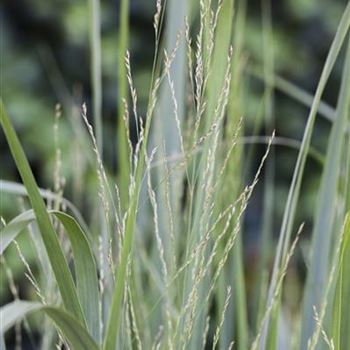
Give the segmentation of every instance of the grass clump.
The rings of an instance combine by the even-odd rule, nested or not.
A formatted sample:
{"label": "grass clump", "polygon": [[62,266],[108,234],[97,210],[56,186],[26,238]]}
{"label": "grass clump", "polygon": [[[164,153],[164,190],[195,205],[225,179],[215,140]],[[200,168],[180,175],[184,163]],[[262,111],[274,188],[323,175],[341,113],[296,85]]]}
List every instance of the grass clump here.
{"label": "grass clump", "polygon": [[[97,185],[96,205],[91,210],[94,219],[85,222],[84,215],[63,194],[64,181],[59,181],[60,157],[57,157],[56,182],[53,193],[38,187],[22,147],[2,102],[0,121],[23,185],[1,180],[1,191],[28,197],[31,206],[1,228],[1,253],[6,266],[6,250],[14,243],[27,269],[27,277],[35,287],[38,302],[20,300],[14,284],[10,283],[15,300],[1,308],[1,347],[5,347],[5,332],[23,320],[24,329],[30,334],[32,325],[27,319],[28,314],[39,311],[51,319],[39,341],[41,348],[68,347],[75,349],[196,349],[207,348],[268,349],[283,348],[288,343],[294,344],[294,348],[306,349],[326,346],[336,349],[346,349],[350,344],[346,298],[350,292],[348,268],[350,191],[349,168],[350,53],[347,49],[337,108],[333,110],[320,99],[340,51],[349,35],[350,21],[350,3],[345,9],[331,47],[314,98],[274,74],[273,33],[270,3],[264,5],[263,32],[265,47],[262,75],[248,67],[243,48],[246,14],[246,2],[202,0],[190,6],[184,1],[157,2],[154,18],[155,50],[147,109],[144,117],[139,115],[137,91],[134,86],[130,54],[126,49],[128,40],[128,1],[121,1],[118,114],[118,145],[119,167],[117,175],[109,172],[103,161],[102,99],[99,1],[91,0],[91,37],[94,128],[90,123],[90,113],[84,103],[81,109],[81,120],[77,125],[82,144],[90,143],[82,155],[93,162]],[[323,162],[323,177],[319,192],[320,204],[315,212],[308,277],[303,290],[303,305],[293,323],[287,327],[291,337],[286,337],[283,327],[285,320],[283,289],[286,276],[304,226],[295,231],[295,221],[306,160],[310,154]],[[251,165],[242,144],[249,141],[244,136],[244,95],[240,85],[246,70],[262,78],[265,84],[263,103],[267,136],[262,139],[266,145],[251,179],[244,179],[243,170]],[[247,293],[242,235],[244,218],[254,190],[263,174],[265,178],[264,224],[258,270],[260,275],[253,284],[254,293]],[[297,148],[298,152],[270,277],[268,259],[273,248],[271,203],[274,199],[274,145],[280,142]],[[301,144],[274,136],[274,85],[311,108]],[[327,154],[324,158],[311,148],[311,139],[318,111],[333,122]],[[28,227],[33,231],[29,236],[38,255],[39,281],[31,271],[15,239]],[[131,140],[131,118],[135,125],[137,139]]]}

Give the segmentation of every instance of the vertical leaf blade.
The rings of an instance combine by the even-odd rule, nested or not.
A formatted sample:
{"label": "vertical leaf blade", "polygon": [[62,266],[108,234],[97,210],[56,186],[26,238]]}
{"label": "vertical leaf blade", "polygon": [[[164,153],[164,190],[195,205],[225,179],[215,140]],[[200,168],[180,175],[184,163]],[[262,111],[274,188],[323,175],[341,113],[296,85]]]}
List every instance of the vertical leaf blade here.
{"label": "vertical leaf blade", "polygon": [[337,108],[336,118],[331,132],[319,195],[317,203],[318,203],[314,226],[311,250],[311,258],[306,287],[303,308],[302,344],[306,345],[308,339],[311,335],[315,326],[314,318],[313,307],[319,308],[325,288],[329,266],[329,258],[332,251],[332,239],[337,228],[343,223],[335,222],[335,205],[337,198],[337,189],[340,175],[342,151],[345,144],[345,132],[350,106],[350,86],[349,82],[350,72],[350,46],[349,44],[344,68],[342,81]]}
{"label": "vertical leaf blade", "polygon": [[126,126],[124,122],[124,105],[123,100],[127,100],[127,91],[128,87],[125,63],[125,56],[127,49],[129,33],[129,0],[120,0],[119,33],[119,41],[118,64],[118,128],[117,132],[118,140],[118,154],[119,174],[121,197],[121,203],[123,208],[127,208],[128,192],[128,185],[130,169],[128,150],[128,144]]}
{"label": "vertical leaf blade", "polygon": [[103,147],[102,116],[102,83],[101,60],[101,48],[100,17],[100,0],[90,0],[90,40],[91,68],[91,75],[93,95],[93,112],[95,131],[96,135],[96,139],[98,150],[102,158]]}
{"label": "vertical leaf blade", "polygon": [[337,283],[333,307],[333,316],[332,329],[335,349],[350,349],[350,334],[348,330],[350,319],[350,306],[349,302],[350,290],[350,213],[349,211],[344,228],[344,233],[339,264],[339,270]]}
{"label": "vertical leaf blade", "polygon": [[[296,165],[294,171],[285,209],[282,223],[275,261],[274,263],[272,279],[269,287],[268,306],[271,305],[273,298],[273,292],[276,288],[277,280],[281,264],[285,261],[287,255],[296,212],[297,204],[299,199],[301,184],[308,152],[310,147],[312,133],[322,95],[329,77],[349,29],[350,25],[350,2],[345,9],[332,44],[324,66],[309,115]],[[266,339],[269,319],[267,319],[264,326],[261,341],[261,349]]]}

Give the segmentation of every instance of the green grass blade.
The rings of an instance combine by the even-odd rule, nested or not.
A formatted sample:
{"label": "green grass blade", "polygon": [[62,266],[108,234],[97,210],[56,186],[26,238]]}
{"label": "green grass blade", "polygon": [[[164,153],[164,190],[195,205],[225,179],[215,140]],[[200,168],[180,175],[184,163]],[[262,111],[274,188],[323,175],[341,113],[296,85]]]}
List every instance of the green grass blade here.
{"label": "green grass blade", "polygon": [[328,146],[326,160],[321,185],[317,202],[318,204],[315,217],[311,250],[311,256],[304,298],[301,346],[306,346],[309,338],[312,334],[315,326],[313,307],[319,308],[326,285],[329,261],[332,250],[332,237],[335,238],[335,228],[339,227],[335,221],[335,205],[338,195],[337,190],[339,182],[343,147],[345,143],[345,133],[350,107],[350,86],[349,82],[350,72],[350,46],[349,44],[347,52],[342,81],[337,108],[337,117],[333,125]]}
{"label": "green grass blade", "polygon": [[227,58],[232,42],[232,27],[233,25],[232,20],[234,12],[233,6],[234,2],[233,0],[227,0],[222,2],[222,8],[220,12],[214,39],[214,47],[212,55],[211,68],[212,70],[207,90],[206,129],[208,128],[215,114],[215,109],[222,86],[223,86],[227,64]]}
{"label": "green grass blade", "polygon": [[62,309],[50,306],[45,306],[39,303],[19,301],[15,301],[2,307],[0,311],[1,316],[0,333],[3,334],[10,328],[27,315],[31,313],[41,311],[51,318],[68,342],[72,349],[77,350],[98,350],[99,348],[83,326],[81,325],[80,321],[76,320],[73,316]]}
{"label": "green grass blade", "polygon": [[[334,39],[325,63],[309,115],[296,165],[294,171],[293,177],[288,196],[285,210],[283,218],[279,241],[273,270],[273,274],[269,289],[268,301],[268,305],[272,302],[273,294],[277,282],[277,278],[281,265],[286,258],[289,246],[300,190],[302,180],[308,151],[310,146],[311,138],[318,109],[322,94],[344,41],[350,26],[350,3],[348,3],[340,22]],[[261,340],[262,349],[266,340],[269,318],[265,323]]]}
{"label": "green grass blade", "polygon": [[0,324],[0,332],[3,336],[5,332],[6,332],[18,321],[22,319],[26,315],[31,312],[38,310],[42,306],[40,303],[26,302],[20,302],[16,301],[18,302],[13,302],[3,306],[0,310],[1,318],[2,322]]}
{"label": "green grass blade", "polygon": [[83,322],[83,315],[71,273],[61,247],[53,226],[46,209],[44,201],[41,197],[34,177],[22,147],[7,115],[2,101],[0,101],[0,121],[4,131],[14,159],[23,182],[26,187],[31,204],[34,210],[37,221],[42,237],[55,277],[58,287],[60,291],[65,308],[75,316],[79,321]]}
{"label": "green grass blade", "polygon": [[333,313],[332,332],[335,349],[350,349],[350,335],[349,331],[350,313],[349,294],[350,296],[350,213],[348,213],[344,228],[344,233],[340,256],[338,277],[334,301],[333,308]]}
{"label": "green grass blade", "polygon": [[[178,45],[176,55],[169,70],[170,79],[173,85],[173,97],[169,81],[163,83],[160,89],[160,95],[159,108],[155,117],[154,137],[156,144],[160,146],[164,143],[165,149],[165,157],[171,156],[181,153],[180,137],[177,131],[177,124],[175,116],[174,98],[176,101],[176,112],[181,124],[184,116],[185,101],[186,65],[186,50],[185,39],[181,38],[179,43],[177,43],[179,33],[185,29],[185,20],[188,10],[188,1],[169,0],[167,6],[166,39],[165,48],[168,54]],[[165,201],[164,186],[162,186],[160,195],[158,196],[159,203],[161,226],[163,231],[169,221],[167,210],[165,210]],[[175,186],[175,179],[180,175],[178,172],[169,178],[170,184],[169,183],[170,190],[171,206],[173,209],[175,205],[174,201],[177,200],[181,190]],[[163,179],[166,176],[164,167],[159,167],[158,172],[159,179]]]}
{"label": "green grass blade", "polygon": [[5,340],[4,339],[3,335],[0,335],[0,350],[6,350]]}
{"label": "green grass blade", "polygon": [[[100,341],[99,299],[98,282],[96,265],[90,245],[84,233],[79,225],[74,218],[63,212],[57,211],[49,211],[50,214],[55,216],[63,225],[70,241],[73,253],[76,279],[77,287],[77,291],[83,310],[87,324],[88,329],[90,333],[96,341]],[[19,233],[25,229],[28,225],[36,220],[36,218],[33,210],[29,210],[19,215],[14,219],[0,231],[1,243],[0,253],[2,254],[9,244],[16,238]]]}
{"label": "green grass blade", "polygon": [[[344,171],[345,175],[344,188],[345,198],[344,209],[344,213],[350,211],[350,137],[347,137],[344,147]],[[350,122],[350,111],[348,114],[348,125]]]}
{"label": "green grass blade", "polygon": [[100,342],[100,330],[99,307],[99,296],[97,270],[91,247],[84,233],[79,225],[74,218],[63,212],[55,211],[53,213],[63,225],[70,241],[73,253],[77,288],[78,295],[82,306],[89,332],[96,341]]}
{"label": "green grass blade", "polygon": [[[344,164],[345,178],[345,182],[344,191],[345,195],[344,212],[346,212],[350,211],[350,138],[348,137],[345,143],[344,152],[344,157],[345,161]],[[348,119],[350,123],[350,114],[349,112]]]}
{"label": "green grass blade", "polygon": [[[256,67],[247,67],[247,73],[252,76],[260,80],[265,81],[272,86],[277,90],[283,93],[297,102],[309,108],[311,108],[313,100],[313,96],[308,92],[289,81],[278,74],[274,74],[273,76],[269,77],[267,81],[261,69],[259,69]],[[325,102],[320,100],[318,111],[319,115],[331,122],[335,121],[335,112],[334,108]]]}
{"label": "green grass blade", "polygon": [[[266,301],[268,280],[268,267],[269,253],[271,250],[271,244],[273,237],[273,224],[275,196],[275,186],[274,182],[275,174],[275,150],[271,148],[265,169],[264,180],[263,219],[262,220],[261,249],[259,265],[260,265],[258,291],[258,297]],[[273,37],[272,16],[271,1],[261,1],[262,11],[262,31],[264,66],[264,79],[265,87],[264,95],[265,117],[265,128],[267,134],[272,134],[275,127],[275,121],[274,110],[275,106],[273,85],[274,69],[274,52]],[[275,340],[273,336],[268,341],[268,349],[275,349]]]}
{"label": "green grass blade", "polygon": [[17,235],[23,231],[29,224],[33,219],[29,217],[28,217],[27,213],[22,213],[15,218],[11,221],[3,228],[0,231],[0,235],[1,239],[0,244],[0,255],[2,255],[10,244],[12,243],[14,239],[16,239]]}
{"label": "green grass blade", "polygon": [[128,152],[129,148],[128,144],[126,126],[123,118],[125,113],[123,100],[128,100],[128,86],[126,69],[125,64],[125,57],[129,39],[129,0],[120,0],[119,31],[119,39],[118,62],[118,127],[117,131],[118,141],[118,156],[120,189],[121,193],[121,203],[124,209],[127,207],[128,191],[128,184],[130,171],[129,156]]}
{"label": "green grass blade", "polygon": [[[159,89],[159,102],[155,112],[150,143],[152,148],[156,146],[161,150],[156,156],[158,160],[171,157],[177,154],[183,154],[184,146],[181,142],[183,135],[178,135],[183,124],[186,111],[186,85],[187,79],[185,27],[185,18],[189,16],[190,2],[185,0],[168,0],[165,5],[163,37],[160,45],[168,55],[176,48],[176,53],[164,80]],[[177,248],[177,244],[169,237],[175,237],[181,232],[177,230],[180,226],[181,220],[177,214],[180,207],[181,195],[183,191],[183,169],[172,170],[168,175],[168,166],[164,164],[156,169],[152,177],[152,181],[157,188],[156,193],[157,213],[160,238],[164,248],[164,258],[169,276],[175,273],[176,267],[174,263]],[[139,213],[140,223],[142,220],[142,216],[146,218],[149,214],[149,207],[145,207],[143,211]],[[170,337],[171,330],[170,322],[165,322],[165,337]],[[168,299],[173,293],[165,290],[166,278],[163,273],[163,289]],[[157,261],[159,254],[158,249],[154,249],[152,253],[153,260]],[[158,321],[157,317],[153,318]]]}
{"label": "green grass blade", "polygon": [[[226,312],[220,343],[220,348],[228,348],[233,339],[238,342],[237,349],[242,350],[247,348],[249,339],[248,313],[246,295],[246,284],[244,266],[244,256],[242,239],[241,234],[239,234],[233,247],[232,252],[225,270],[225,277],[218,291],[219,299],[219,308],[222,309],[224,305],[224,291],[228,283],[233,286],[233,294],[232,303]],[[240,119],[243,114],[243,107],[242,103],[243,99],[241,80],[242,82],[243,66],[242,62],[243,52],[243,43],[245,36],[246,27],[247,7],[246,0],[234,1],[232,15],[234,19],[234,23],[232,27],[232,32],[234,48],[231,71],[231,89],[227,111],[228,118],[226,129],[227,134],[233,134],[240,122]],[[228,200],[226,193],[230,193],[237,198],[242,191],[243,182],[242,177],[243,146],[237,145],[233,151],[232,155],[227,168],[227,174],[223,184],[227,189],[222,192],[224,201]],[[233,228],[239,218],[235,217],[233,221]],[[239,134],[243,137],[243,127]],[[229,205],[229,200],[224,206]],[[234,335],[232,329],[236,329]]]}
{"label": "green grass blade", "polygon": [[[226,71],[228,67],[227,57],[228,57],[232,40],[233,14],[233,0],[228,0],[221,3],[222,7],[219,14],[216,28],[213,34],[213,41],[214,47],[210,58],[208,50],[210,37],[210,23],[208,13],[205,14],[204,27],[204,34],[202,59],[204,63],[204,75],[210,74],[206,89],[206,106],[204,123],[204,134],[208,131],[211,124],[216,116],[215,111],[224,82]],[[193,222],[190,234],[187,240],[186,254],[189,255],[201,235],[200,222],[205,206],[205,194],[202,190],[196,190],[193,206]],[[201,284],[198,294],[198,304],[203,308],[194,322],[193,333],[190,340],[189,347],[195,347],[201,342],[203,333],[205,328],[205,316],[207,312],[205,309],[208,305],[203,304],[210,281],[206,277]],[[199,189],[209,180],[205,177],[205,164],[207,160],[210,146],[210,142],[206,142],[204,146],[201,154],[198,160],[198,167],[196,166],[192,176],[193,179],[199,177],[196,187]],[[184,279],[183,300],[184,306],[192,287],[192,283],[190,269],[187,268]],[[181,322],[179,334],[181,335],[186,332],[185,326],[185,322]],[[211,7],[211,1],[206,0],[203,5],[208,11]],[[224,304],[226,287],[221,289],[223,296],[219,298]],[[210,67],[206,66],[210,61]]]}
{"label": "green grass blade", "polygon": [[135,185],[128,202],[128,209],[125,227],[124,239],[120,255],[120,262],[117,273],[117,277],[112,297],[103,346],[103,350],[115,350],[118,336],[122,310],[123,305],[122,304],[124,289],[126,284],[126,271],[128,259],[133,245],[134,233],[137,215],[139,201],[139,197],[142,183],[142,179],[144,172],[145,160],[144,155],[146,151],[152,122],[155,104],[155,98],[157,94],[159,86],[157,80],[159,79],[154,79],[154,76],[156,68],[156,58],[158,54],[158,40],[157,38],[154,64],[152,70],[152,75],[149,99],[147,108],[146,119],[144,130],[144,136],[140,152],[140,158],[137,166],[135,170]]}
{"label": "green grass blade", "polygon": [[124,239],[120,255],[120,263],[118,267],[117,277],[113,293],[104,341],[103,348],[105,350],[115,350],[117,340],[119,332],[119,328],[121,319],[123,294],[126,282],[126,271],[128,259],[132,249],[137,215],[139,202],[140,193],[145,164],[145,159],[144,155],[147,148],[150,131],[155,104],[155,98],[159,86],[157,80],[154,82],[152,77],[151,92],[149,99],[146,116],[146,123],[144,129],[144,136],[140,151],[140,155],[137,166],[135,170],[135,181],[133,190],[130,199],[127,214],[125,228]]}
{"label": "green grass blade", "polygon": [[90,0],[90,40],[91,70],[91,74],[93,97],[93,116],[94,124],[97,146],[99,152],[102,158],[103,150],[103,146],[102,115],[102,83],[101,60],[101,51],[100,6],[100,0]]}
{"label": "green grass blade", "polygon": [[[117,276],[111,302],[103,346],[103,350],[115,350],[119,331],[122,310],[123,306],[122,303],[125,285],[126,285],[126,272],[128,260],[133,244],[134,232],[136,221],[142,178],[144,167],[144,157],[141,156],[136,170],[135,181],[135,186],[129,202],[128,213],[126,220],[124,239],[120,256],[120,263],[118,266]],[[151,115],[148,114],[148,119],[146,120],[145,135],[141,148],[140,154],[144,155],[147,143],[151,120]]]}
{"label": "green grass blade", "polygon": [[[184,113],[185,102],[186,64],[186,44],[183,36],[177,44],[179,33],[185,29],[185,20],[188,5],[187,1],[169,0],[167,5],[166,38],[165,48],[169,56],[174,47],[178,46],[175,57],[169,70],[169,74],[173,84],[174,96],[176,100],[178,117],[181,123]],[[177,127],[174,115],[174,102],[172,96],[172,92],[168,82],[164,82],[161,88],[160,92],[159,111],[157,111],[156,119],[160,126],[160,131],[154,136],[158,137],[157,143],[161,145],[164,140],[167,155],[170,155],[181,152],[179,135],[176,131]]]}
{"label": "green grass blade", "polygon": [[[59,200],[73,215],[77,219],[79,223],[82,227],[84,232],[88,233],[89,231],[88,226],[79,210],[72,202],[56,193],[49,190],[44,190],[46,189],[39,188],[39,192],[42,198],[55,201]],[[4,180],[0,180],[0,191],[2,192],[20,196],[28,196],[26,188],[21,184],[16,182]]]}
{"label": "green grass blade", "polygon": [[132,198],[130,210],[130,215],[127,221],[126,231],[121,253],[121,258],[120,263],[118,267],[117,278],[115,285],[115,289],[113,293],[112,301],[106,331],[103,347],[104,350],[115,350],[116,346],[117,338],[119,332],[122,304],[124,289],[126,282],[126,270],[128,258],[131,251],[133,240],[136,215],[137,202],[136,198]]}

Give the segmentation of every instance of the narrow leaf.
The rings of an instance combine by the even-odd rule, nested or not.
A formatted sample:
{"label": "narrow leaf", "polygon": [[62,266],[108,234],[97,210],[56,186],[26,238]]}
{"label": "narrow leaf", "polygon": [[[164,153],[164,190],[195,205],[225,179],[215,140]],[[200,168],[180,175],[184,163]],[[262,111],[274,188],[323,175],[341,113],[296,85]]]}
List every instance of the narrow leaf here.
{"label": "narrow leaf", "polygon": [[[39,188],[39,192],[42,198],[54,201],[60,200],[65,207],[72,213],[82,227],[84,232],[88,233],[89,231],[88,227],[85,221],[77,207],[74,204],[64,197],[63,197],[52,191]],[[2,192],[20,196],[28,196],[26,188],[21,184],[16,182],[4,180],[0,179],[0,191]]]}
{"label": "narrow leaf", "polygon": [[125,57],[127,49],[129,33],[129,0],[120,0],[119,21],[119,37],[118,60],[118,127],[117,133],[118,141],[118,163],[120,183],[121,199],[121,204],[123,208],[127,208],[128,194],[128,184],[130,171],[129,156],[129,150],[126,126],[124,120],[124,101],[128,100],[128,96],[127,92],[128,88],[127,76],[125,64]]}
{"label": "narrow leaf", "polygon": [[98,350],[99,348],[83,326],[82,326],[80,321],[76,320],[73,316],[62,309],[56,307],[43,305],[39,303],[20,301],[15,301],[6,305],[0,309],[1,320],[0,329],[0,333],[3,334],[17,322],[23,318],[28,314],[40,311],[45,312],[47,316],[49,316],[59,329],[63,336],[64,336],[73,350]]}
{"label": "narrow leaf", "polygon": [[[329,77],[349,29],[350,25],[350,3],[348,3],[339,24],[337,32],[331,47],[324,66],[309,115],[307,124],[305,129],[301,147],[295,168],[288,196],[281,229],[273,271],[272,280],[269,287],[268,306],[272,303],[273,293],[275,289],[280,268],[286,258],[289,247],[292,230],[298,201],[300,193],[301,184],[308,152],[310,145],[313,129],[322,95]],[[263,330],[261,346],[265,343],[269,321],[268,319]]]}
{"label": "narrow leaf", "polygon": [[349,330],[350,314],[350,306],[349,302],[350,292],[350,213],[349,213],[345,222],[343,239],[339,264],[339,270],[334,302],[333,309],[333,336],[335,349],[350,349],[350,334]]}
{"label": "narrow leaf", "polygon": [[[350,72],[350,45],[349,45],[343,73],[343,77],[339,97],[337,108],[337,116],[332,129],[328,146],[326,160],[319,194],[317,202],[318,204],[314,222],[314,228],[312,237],[311,256],[304,297],[303,312],[302,341],[302,345],[306,345],[309,338],[312,334],[315,326],[313,307],[319,308],[325,288],[329,266],[329,259],[332,252],[332,245],[337,228],[341,226],[342,222],[335,222],[335,208],[334,203],[336,203],[338,194],[337,191],[339,180],[343,147],[345,144],[345,132],[350,106],[350,86],[349,82]],[[343,220],[343,216],[339,219]]]}
{"label": "narrow leaf", "polygon": [[53,213],[63,225],[69,238],[72,248],[73,253],[76,279],[78,296],[81,303],[89,331],[95,340],[99,340],[100,335],[99,304],[99,300],[98,281],[96,264],[94,259],[92,250],[84,233],[79,225],[74,218],[63,212],[55,211]]}
{"label": "narrow leaf", "polygon": [[[96,265],[90,245],[84,233],[79,225],[74,218],[65,213],[58,211],[50,211],[49,213],[56,216],[58,220],[62,223],[69,238],[73,253],[78,296],[82,306],[89,331],[95,340],[99,340],[99,331],[100,327],[99,316],[99,302],[98,282]],[[33,210],[29,210],[19,215],[0,231],[1,243],[1,255],[6,248],[16,237],[19,233],[25,229],[28,225],[36,220]]]}
{"label": "narrow leaf", "polygon": [[0,238],[1,236],[0,245],[0,255],[2,255],[7,248],[17,236],[20,233],[25,229],[34,218],[34,214],[32,214],[30,218],[27,213],[28,212],[25,212],[17,216],[11,221],[3,228],[0,231]]}
{"label": "narrow leaf", "polygon": [[6,113],[2,100],[0,102],[0,121],[17,167],[28,193],[29,198],[35,214],[42,237],[62,298],[65,308],[75,316],[79,321],[83,322],[83,316],[82,311],[74,284],[72,276],[58,239],[51,221],[47,212],[45,204],[39,192],[35,179],[31,170],[27,159],[13,127]]}

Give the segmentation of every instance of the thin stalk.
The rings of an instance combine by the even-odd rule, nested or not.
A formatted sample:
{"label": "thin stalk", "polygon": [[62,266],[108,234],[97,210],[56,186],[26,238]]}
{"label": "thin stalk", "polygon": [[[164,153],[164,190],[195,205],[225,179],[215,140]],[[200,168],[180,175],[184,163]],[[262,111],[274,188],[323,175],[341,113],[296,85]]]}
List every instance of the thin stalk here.
{"label": "thin stalk", "polygon": [[[302,346],[305,347],[311,334],[312,334],[315,326],[313,307],[319,309],[322,301],[328,274],[330,257],[334,252],[332,247],[332,243],[336,237],[336,229],[343,221],[343,217],[337,218],[335,209],[338,195],[337,190],[339,186],[342,153],[345,142],[345,128],[348,118],[350,107],[350,87],[349,83],[350,71],[350,41],[349,43],[343,73],[343,77],[337,107],[337,117],[332,129],[328,146],[326,160],[320,189],[312,239],[310,266],[309,267],[303,309]],[[336,220],[340,219],[341,223]]]}
{"label": "thin stalk", "polygon": [[[338,27],[336,35],[334,39],[324,66],[309,115],[303,138],[301,149],[295,167],[293,177],[288,196],[281,229],[273,271],[272,279],[270,284],[268,298],[268,307],[273,301],[273,292],[275,289],[279,272],[282,265],[285,260],[287,255],[298,202],[300,193],[301,184],[303,176],[308,150],[310,146],[313,129],[320,101],[327,82],[344,41],[348,32],[350,25],[350,2],[346,7]],[[267,335],[269,322],[269,317],[265,322],[263,329],[260,346],[263,350]]]}
{"label": "thin stalk", "polygon": [[[144,155],[147,150],[149,135],[153,117],[157,94],[161,78],[155,79],[156,61],[157,61],[159,44],[159,35],[156,38],[156,46],[153,64],[149,99],[148,102],[145,128],[144,133],[144,138],[141,147],[139,160],[135,171],[134,182],[134,188],[128,203],[128,213],[126,220],[123,244],[121,250],[121,256],[120,263],[118,268],[117,277],[113,293],[103,346],[103,350],[115,350],[116,345],[119,333],[122,309],[123,307],[122,303],[124,291],[126,283],[126,273],[128,260],[131,253],[133,243],[140,193],[145,165],[145,159]],[[163,7],[160,24],[161,25],[164,12],[164,7]]]}
{"label": "thin stalk", "polygon": [[125,57],[129,40],[129,0],[121,0],[120,3],[119,26],[119,37],[118,60],[118,124],[117,128],[118,144],[118,168],[120,184],[119,189],[120,187],[121,203],[123,209],[127,208],[128,196],[128,184],[130,171],[130,167],[127,134],[126,126],[124,120],[124,101],[128,101],[128,88],[127,75],[125,63]]}
{"label": "thin stalk", "polygon": [[[238,342],[237,350],[245,350],[248,346],[249,332],[246,293],[246,286],[244,268],[244,252],[241,234],[239,234],[235,243],[230,260],[234,267],[233,272],[229,271],[233,284],[233,290],[234,318],[236,322],[236,338]],[[233,40],[236,49],[233,57],[232,72],[232,89],[228,106],[228,116],[232,116],[229,121],[229,129],[231,133],[237,126],[242,114],[242,105],[243,97],[240,92],[242,87],[239,82],[241,81],[243,67],[242,58],[243,43],[245,34],[247,9],[247,0],[240,0],[237,5],[237,13],[236,22],[233,28]],[[234,195],[238,196],[244,186],[242,171],[236,169],[242,169],[243,151],[243,147],[238,144],[228,168],[228,174],[234,174],[235,179],[232,184],[232,188]],[[241,132],[241,136],[243,136],[244,131],[242,127]],[[227,340],[225,346],[228,347]],[[242,231],[242,222],[241,225],[241,233]],[[225,328],[229,331],[229,327]],[[233,221],[236,222],[238,218]]]}
{"label": "thin stalk", "polygon": [[[267,289],[264,289],[267,285],[268,272],[268,260],[273,234],[273,220],[275,196],[274,192],[275,164],[275,149],[272,147],[265,169],[264,182],[263,214],[261,244],[261,251],[259,267],[260,267],[258,290],[260,300],[266,300]],[[274,107],[274,91],[273,87],[274,67],[274,57],[273,36],[271,0],[262,0],[262,25],[264,68],[265,94],[265,124],[266,134],[272,134],[275,126]],[[275,349],[275,339],[269,339],[269,349]]]}
{"label": "thin stalk", "polygon": [[103,152],[103,142],[102,119],[102,83],[101,60],[101,38],[100,25],[101,27],[100,18],[100,4],[99,0],[90,0],[90,45],[91,67],[91,75],[93,96],[92,100],[93,110],[93,116],[96,139],[98,150],[102,158]]}

